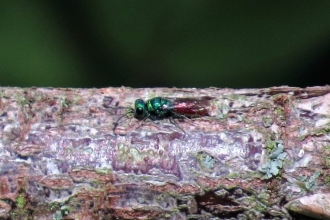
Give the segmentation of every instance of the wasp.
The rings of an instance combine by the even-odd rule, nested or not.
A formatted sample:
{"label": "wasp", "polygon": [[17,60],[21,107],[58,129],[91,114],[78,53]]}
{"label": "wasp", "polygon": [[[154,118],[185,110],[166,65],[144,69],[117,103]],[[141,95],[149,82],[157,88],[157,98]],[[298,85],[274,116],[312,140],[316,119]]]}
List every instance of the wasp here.
{"label": "wasp", "polygon": [[135,100],[134,108],[128,108],[125,114],[119,117],[115,123],[114,132],[120,120],[124,117],[128,115],[132,115],[138,120],[145,121],[143,120],[149,119],[153,121],[165,119],[169,119],[171,123],[179,127],[183,131],[174,119],[176,118],[181,119],[188,119],[206,116],[209,116],[207,108],[211,99],[210,97],[194,98],[176,98],[171,100],[167,98],[159,97],[155,97],[146,101],[139,99]]}

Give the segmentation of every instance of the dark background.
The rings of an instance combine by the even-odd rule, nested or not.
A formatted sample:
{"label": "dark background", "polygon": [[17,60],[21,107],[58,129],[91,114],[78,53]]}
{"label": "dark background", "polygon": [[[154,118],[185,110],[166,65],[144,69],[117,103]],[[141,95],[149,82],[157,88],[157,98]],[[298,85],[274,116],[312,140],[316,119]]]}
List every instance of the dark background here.
{"label": "dark background", "polygon": [[13,1],[0,1],[0,86],[99,87],[117,86],[144,87],[164,86],[169,87],[228,87],[237,88],[264,87],[285,85],[301,87],[330,84],[330,1],[222,1],[218,0],[132,1],[119,0],[95,1],[70,1],[66,0],[48,1]]}

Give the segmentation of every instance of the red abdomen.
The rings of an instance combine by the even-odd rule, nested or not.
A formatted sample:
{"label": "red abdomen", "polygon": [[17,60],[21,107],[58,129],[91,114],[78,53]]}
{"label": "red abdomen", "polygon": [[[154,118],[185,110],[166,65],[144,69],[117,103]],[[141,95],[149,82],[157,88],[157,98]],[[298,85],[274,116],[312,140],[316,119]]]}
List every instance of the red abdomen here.
{"label": "red abdomen", "polygon": [[184,115],[188,117],[198,117],[207,116],[209,115],[207,109],[208,105],[209,107],[209,102],[206,100],[199,100],[187,98],[183,98],[173,101],[171,107],[172,111],[179,114]]}

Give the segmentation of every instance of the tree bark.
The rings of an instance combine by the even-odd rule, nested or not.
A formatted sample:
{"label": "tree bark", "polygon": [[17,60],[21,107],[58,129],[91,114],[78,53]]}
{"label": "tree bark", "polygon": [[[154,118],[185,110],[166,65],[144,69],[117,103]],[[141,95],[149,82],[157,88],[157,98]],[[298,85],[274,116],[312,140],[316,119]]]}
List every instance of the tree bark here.
{"label": "tree bark", "polygon": [[[330,86],[305,88],[279,87],[263,89],[196,89],[158,88],[148,89],[114,88],[92,89],[17,88],[0,87],[0,218],[7,219],[235,219],[330,219],[330,170]],[[158,120],[137,120],[129,114],[118,121],[119,117],[128,112],[125,108],[132,108],[136,99],[150,99],[156,96],[174,98],[193,98],[197,100],[205,97],[209,100],[207,110],[209,115],[190,119]]]}

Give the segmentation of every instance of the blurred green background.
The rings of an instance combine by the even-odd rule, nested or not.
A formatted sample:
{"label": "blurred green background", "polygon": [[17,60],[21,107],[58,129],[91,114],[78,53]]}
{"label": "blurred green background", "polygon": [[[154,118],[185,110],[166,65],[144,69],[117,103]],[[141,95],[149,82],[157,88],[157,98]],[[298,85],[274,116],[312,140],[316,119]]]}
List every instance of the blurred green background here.
{"label": "blurred green background", "polygon": [[139,1],[70,1],[66,0],[48,1],[13,1],[0,1],[0,86],[99,87],[117,86],[144,87],[164,86],[169,87],[225,87],[240,88],[263,87],[286,85],[303,87],[308,86],[330,84],[330,1],[227,1],[213,0]]}

